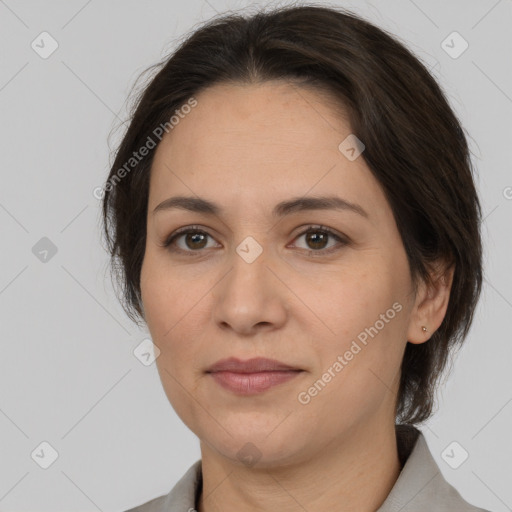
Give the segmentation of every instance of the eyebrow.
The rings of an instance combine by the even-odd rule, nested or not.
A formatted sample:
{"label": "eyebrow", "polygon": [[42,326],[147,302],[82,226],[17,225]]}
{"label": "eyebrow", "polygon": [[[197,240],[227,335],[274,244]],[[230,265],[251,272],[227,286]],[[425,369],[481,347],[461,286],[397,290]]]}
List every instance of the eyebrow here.
{"label": "eyebrow", "polygon": [[[316,197],[300,197],[278,203],[274,208],[272,212],[272,217],[283,217],[299,211],[318,210],[338,210],[354,212],[366,218],[370,215],[359,205],[348,201],[336,196],[318,196]],[[172,209],[180,209],[192,212],[218,216],[222,213],[222,208],[216,204],[203,198],[183,196],[176,196],[167,199],[158,204],[153,211],[153,215],[159,212]]]}

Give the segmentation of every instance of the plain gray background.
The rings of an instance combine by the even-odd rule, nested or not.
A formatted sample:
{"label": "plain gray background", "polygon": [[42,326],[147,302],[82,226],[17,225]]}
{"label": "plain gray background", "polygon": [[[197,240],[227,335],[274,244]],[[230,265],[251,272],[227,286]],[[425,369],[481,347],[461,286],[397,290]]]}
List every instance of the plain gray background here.
{"label": "plain gray background", "polygon": [[[126,117],[127,96],[138,74],[168,53],[189,31],[218,13],[270,4],[214,0],[136,2],[115,0],[31,1],[0,0],[0,65],[1,155],[0,222],[2,241],[0,273],[1,348],[0,375],[0,511],[121,511],[166,493],[200,455],[198,439],[181,422],[166,399],[154,364],[146,366],[132,353],[149,334],[136,328],[125,316],[113,292],[107,270],[108,258],[100,244],[100,204],[92,191],[103,184],[109,167],[109,135]],[[512,510],[512,389],[510,319],[512,313],[511,236],[512,204],[511,139],[512,92],[511,51],[512,2],[508,0],[454,1],[392,0],[365,2],[339,2],[396,35],[432,69],[469,134],[485,218],[482,227],[485,249],[485,282],[472,331],[439,397],[438,411],[422,430],[444,476],[472,503],[497,512]],[[454,440],[470,455],[456,470],[449,466],[441,454]],[[52,38],[59,47],[45,59],[39,53],[51,49]],[[122,129],[110,136],[110,145],[114,148]],[[51,461],[52,449],[59,455],[46,470],[40,466]],[[442,48],[446,39],[452,47],[452,57]],[[460,56],[453,58],[466,44],[470,45]]]}

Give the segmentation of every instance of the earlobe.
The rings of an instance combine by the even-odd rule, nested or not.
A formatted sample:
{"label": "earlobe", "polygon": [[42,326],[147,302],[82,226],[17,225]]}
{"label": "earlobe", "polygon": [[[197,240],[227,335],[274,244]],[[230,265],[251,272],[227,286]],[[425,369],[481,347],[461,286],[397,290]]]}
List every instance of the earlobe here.
{"label": "earlobe", "polygon": [[409,326],[409,333],[407,339],[407,341],[413,344],[419,344],[427,342],[431,338],[433,331],[426,326],[415,323]]}
{"label": "earlobe", "polygon": [[416,303],[412,312],[407,336],[407,340],[411,343],[416,344],[420,344],[429,340],[442,323],[448,307],[451,287],[453,281],[454,267],[452,266],[437,275],[430,274],[433,276],[430,282],[422,282],[417,294]]}

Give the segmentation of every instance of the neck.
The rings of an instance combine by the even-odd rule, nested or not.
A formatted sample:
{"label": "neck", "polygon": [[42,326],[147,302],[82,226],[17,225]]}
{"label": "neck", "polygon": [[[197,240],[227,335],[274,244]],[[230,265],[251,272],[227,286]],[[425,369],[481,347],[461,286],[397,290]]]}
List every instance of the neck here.
{"label": "neck", "polygon": [[341,440],[337,439],[317,452],[314,457],[284,466],[248,467],[224,458],[201,442],[203,484],[197,512],[238,512],[242,509],[247,512],[266,511],[295,512],[299,510],[336,510],[342,512],[375,512],[385,500],[397,479],[401,470],[396,443],[394,424],[386,428],[372,428],[357,426]]}

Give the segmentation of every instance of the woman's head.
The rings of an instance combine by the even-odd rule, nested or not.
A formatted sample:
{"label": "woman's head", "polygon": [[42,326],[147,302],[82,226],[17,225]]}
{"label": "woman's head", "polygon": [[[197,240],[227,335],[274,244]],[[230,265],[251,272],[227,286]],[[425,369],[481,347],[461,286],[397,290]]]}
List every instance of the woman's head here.
{"label": "woman's head", "polygon": [[[452,348],[465,339],[481,289],[480,207],[473,182],[469,150],[460,124],[432,76],[401,44],[376,27],[339,8],[290,7],[246,17],[231,15],[207,23],[181,44],[143,91],[113,163],[103,201],[105,233],[129,317],[144,320],[161,352],[157,362],[164,389],[179,415],[200,438],[217,450],[235,456],[233,440],[255,439],[262,451],[282,461],[304,456],[350,430],[381,421],[421,422],[431,415],[435,386]],[[205,371],[217,360],[233,356],[244,360],[257,356],[272,358],[304,370],[293,379],[258,395],[241,397],[219,387]],[[353,205],[336,208],[310,204],[321,197],[340,198]],[[172,197],[176,208],[156,207]],[[193,233],[176,234],[179,227]]]}

